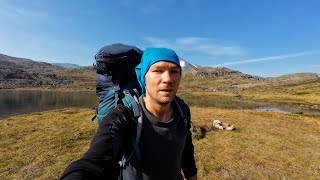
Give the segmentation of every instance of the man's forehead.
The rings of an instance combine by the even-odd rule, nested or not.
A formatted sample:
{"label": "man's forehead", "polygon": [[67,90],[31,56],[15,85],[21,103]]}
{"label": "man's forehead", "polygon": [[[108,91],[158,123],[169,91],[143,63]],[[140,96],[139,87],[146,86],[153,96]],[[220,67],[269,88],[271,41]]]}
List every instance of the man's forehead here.
{"label": "man's forehead", "polygon": [[174,63],[167,61],[164,60],[157,62],[152,65],[151,67],[166,67],[175,68],[179,68],[179,66]]}

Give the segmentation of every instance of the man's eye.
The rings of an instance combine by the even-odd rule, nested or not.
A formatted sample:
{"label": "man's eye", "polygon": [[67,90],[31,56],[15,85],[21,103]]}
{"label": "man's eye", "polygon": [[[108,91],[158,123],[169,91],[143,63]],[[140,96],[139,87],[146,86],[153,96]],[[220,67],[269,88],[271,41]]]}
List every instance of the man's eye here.
{"label": "man's eye", "polygon": [[163,71],[157,69],[155,70],[153,70],[153,72],[160,73]]}
{"label": "man's eye", "polygon": [[180,73],[180,71],[178,70],[173,70],[170,72],[175,73]]}

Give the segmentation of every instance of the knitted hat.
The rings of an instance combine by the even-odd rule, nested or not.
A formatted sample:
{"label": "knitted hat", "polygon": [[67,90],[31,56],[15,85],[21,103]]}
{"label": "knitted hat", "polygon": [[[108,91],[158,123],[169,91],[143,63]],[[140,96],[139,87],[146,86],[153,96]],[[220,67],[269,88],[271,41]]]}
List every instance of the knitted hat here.
{"label": "knitted hat", "polygon": [[164,61],[171,62],[175,64],[181,69],[179,58],[176,53],[172,50],[167,48],[147,48],[143,53],[141,61],[135,69],[138,81],[142,89],[142,94],[144,97],[146,93],[145,86],[145,75],[148,71],[151,66],[155,63],[160,61]]}

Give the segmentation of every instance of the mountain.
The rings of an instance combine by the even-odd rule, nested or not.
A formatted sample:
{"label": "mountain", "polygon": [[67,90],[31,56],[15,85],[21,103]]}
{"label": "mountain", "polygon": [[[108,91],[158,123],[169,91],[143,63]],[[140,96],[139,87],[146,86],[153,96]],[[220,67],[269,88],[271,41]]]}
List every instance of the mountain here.
{"label": "mountain", "polygon": [[295,82],[299,82],[311,79],[314,79],[320,77],[320,73],[295,73],[291,74],[288,74],[277,77],[271,78],[266,78],[271,81],[274,80],[272,81],[286,82],[290,82],[294,83]]}
{"label": "mountain", "polygon": [[66,63],[52,63],[52,65],[58,66],[64,68],[73,68],[78,69],[76,68],[80,68],[82,67],[76,64]]}
{"label": "mountain", "polygon": [[0,89],[27,88],[66,88],[80,90],[93,90],[95,87],[95,69],[91,67],[76,69],[70,69],[64,68],[50,64],[50,63],[34,61],[29,59],[13,57],[1,54],[0,55]]}
{"label": "mountain", "polygon": [[[54,88],[80,90],[95,90],[95,76],[96,70],[94,66],[80,67],[77,65],[67,63],[55,64],[30,60],[31,59],[12,57],[4,54],[0,54],[0,89],[27,88],[43,88],[50,89]],[[306,81],[320,78],[320,73],[303,73],[289,74],[273,78],[264,78],[247,74],[227,68],[219,68],[201,67],[193,65],[180,57],[180,64],[183,70],[182,89],[205,90],[224,90],[243,89],[265,85],[277,85],[281,86],[293,83],[301,84]]]}
{"label": "mountain", "polygon": [[187,70],[187,69],[196,67],[197,66],[193,65],[185,60],[181,58],[180,59],[180,65],[182,69],[183,70]]}
{"label": "mountain", "polygon": [[34,61],[29,59],[23,58],[19,58],[6,55],[2,54],[0,54],[0,67],[3,68],[23,68],[27,69],[40,68],[57,68],[59,67],[46,62],[42,62]]}
{"label": "mountain", "polygon": [[189,68],[184,72],[187,74],[192,74],[197,77],[204,78],[215,77],[234,78],[254,78],[261,79],[261,77],[245,74],[241,72],[226,68],[222,67],[222,68],[201,67],[196,67],[194,66]]}

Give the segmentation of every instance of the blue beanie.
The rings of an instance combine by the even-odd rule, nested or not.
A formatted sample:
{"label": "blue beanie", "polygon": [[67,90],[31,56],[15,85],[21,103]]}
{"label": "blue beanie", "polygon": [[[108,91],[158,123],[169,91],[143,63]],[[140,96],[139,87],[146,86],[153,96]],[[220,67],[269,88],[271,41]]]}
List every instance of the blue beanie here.
{"label": "blue beanie", "polygon": [[135,69],[138,81],[142,89],[142,94],[144,97],[146,93],[145,86],[145,75],[148,71],[151,66],[155,63],[161,61],[166,61],[171,62],[177,65],[181,69],[179,58],[176,53],[172,50],[167,48],[147,48],[143,53],[141,61]]}

